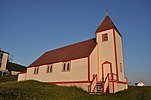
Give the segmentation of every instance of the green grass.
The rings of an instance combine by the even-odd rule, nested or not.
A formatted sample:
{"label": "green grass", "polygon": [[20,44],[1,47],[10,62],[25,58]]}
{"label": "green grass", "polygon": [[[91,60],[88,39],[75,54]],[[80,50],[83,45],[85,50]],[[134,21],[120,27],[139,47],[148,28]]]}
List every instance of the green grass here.
{"label": "green grass", "polygon": [[67,87],[59,86],[51,84],[43,83],[36,81],[28,80],[30,81],[14,82],[6,82],[0,83],[0,99],[5,100],[151,100],[151,87],[129,87],[129,89],[115,94],[97,95],[91,95],[81,89],[74,86],[70,87]]}
{"label": "green grass", "polygon": [[0,83],[6,82],[17,81],[17,76],[7,75],[3,75],[5,76],[0,76]]}
{"label": "green grass", "polygon": [[33,80],[21,82],[16,82],[17,78],[17,76],[1,76],[0,79],[0,99],[5,100],[44,100],[95,100],[99,99],[108,100],[151,100],[151,87],[129,87],[129,89],[124,91],[114,94],[98,95],[100,96],[94,95],[90,95],[86,92],[81,89],[74,86],[70,87],[64,87],[51,84],[43,83],[36,81],[31,81]]}

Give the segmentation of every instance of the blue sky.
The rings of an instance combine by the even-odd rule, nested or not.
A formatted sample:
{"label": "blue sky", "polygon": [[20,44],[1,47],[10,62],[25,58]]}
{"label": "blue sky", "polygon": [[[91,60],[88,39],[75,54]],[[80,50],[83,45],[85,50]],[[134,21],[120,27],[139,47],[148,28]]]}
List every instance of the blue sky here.
{"label": "blue sky", "polygon": [[105,10],[108,9],[109,15],[121,33],[123,37],[123,46],[125,65],[125,70],[130,82],[134,83],[140,80],[145,81],[146,83],[151,85],[151,33],[150,29],[151,29],[151,0],[0,0],[0,48],[9,52],[14,56],[13,61],[26,66],[30,64],[46,51],[78,42],[89,39],[95,37],[95,31],[104,18],[105,16]]}

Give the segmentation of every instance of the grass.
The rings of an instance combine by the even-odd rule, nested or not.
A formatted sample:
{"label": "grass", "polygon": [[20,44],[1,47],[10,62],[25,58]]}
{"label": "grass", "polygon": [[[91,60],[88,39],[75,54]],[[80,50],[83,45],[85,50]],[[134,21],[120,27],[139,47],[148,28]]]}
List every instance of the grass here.
{"label": "grass", "polygon": [[17,81],[17,76],[7,75],[3,75],[5,76],[0,76],[0,83],[7,82]]}
{"label": "grass", "polygon": [[11,83],[11,81],[7,82],[6,81],[0,83],[0,100],[100,100],[98,99],[103,100],[151,100],[151,87],[136,87],[134,86],[128,88],[130,89],[122,91],[115,94],[96,95],[91,95],[81,89],[74,86],[68,87],[59,86],[52,84],[42,83],[37,81],[29,80],[30,81],[15,82],[14,79]]}

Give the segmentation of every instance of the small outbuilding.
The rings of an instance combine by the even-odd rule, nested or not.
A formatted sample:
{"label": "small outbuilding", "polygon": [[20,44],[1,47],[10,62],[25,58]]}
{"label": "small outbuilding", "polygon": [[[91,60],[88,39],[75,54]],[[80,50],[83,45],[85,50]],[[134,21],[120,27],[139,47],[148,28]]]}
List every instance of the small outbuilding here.
{"label": "small outbuilding", "polygon": [[145,86],[145,83],[141,81],[137,82],[139,83],[135,83],[135,86]]}

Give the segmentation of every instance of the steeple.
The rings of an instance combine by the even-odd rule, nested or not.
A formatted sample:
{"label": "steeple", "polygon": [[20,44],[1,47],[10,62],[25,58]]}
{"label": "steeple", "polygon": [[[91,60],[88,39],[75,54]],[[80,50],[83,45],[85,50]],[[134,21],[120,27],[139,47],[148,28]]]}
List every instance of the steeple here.
{"label": "steeple", "polygon": [[115,29],[119,34],[121,36],[120,32],[118,30],[114,24],[113,22],[107,14],[106,16],[101,24],[97,29],[95,33],[101,32],[107,30],[111,29]]}

